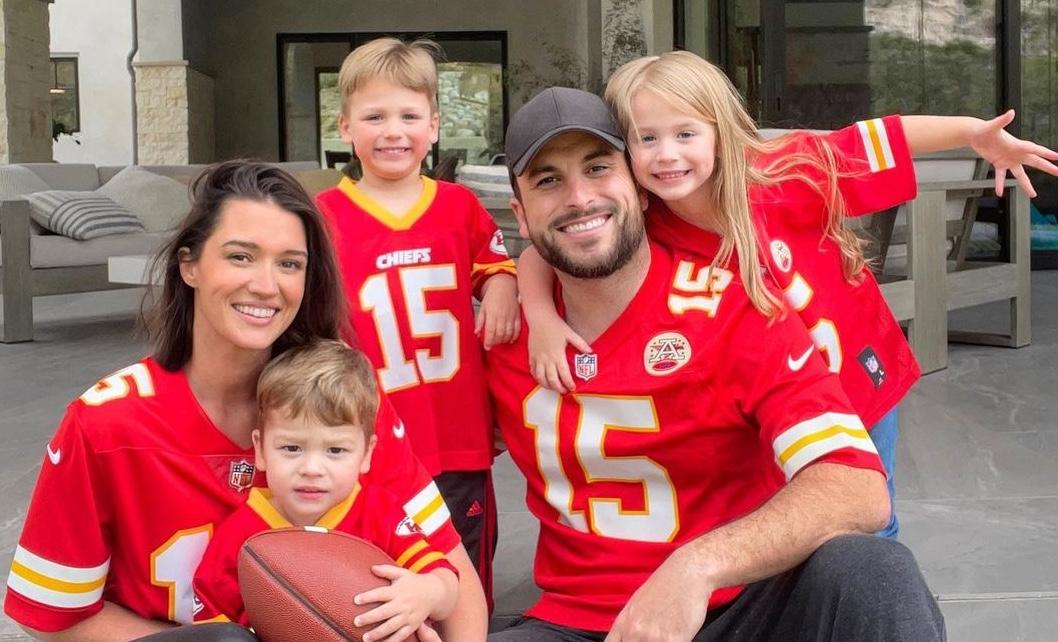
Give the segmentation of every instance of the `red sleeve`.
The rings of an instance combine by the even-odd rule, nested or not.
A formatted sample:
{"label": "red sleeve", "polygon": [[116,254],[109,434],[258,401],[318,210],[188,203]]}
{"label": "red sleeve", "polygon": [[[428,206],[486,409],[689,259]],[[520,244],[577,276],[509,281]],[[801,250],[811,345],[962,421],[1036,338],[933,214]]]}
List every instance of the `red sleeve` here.
{"label": "red sleeve", "polygon": [[845,200],[847,216],[858,216],[881,211],[913,199],[917,193],[915,169],[899,115],[883,117],[858,122],[829,134],[825,138],[839,154],[839,163],[842,173],[838,180],[838,187]]}
{"label": "red sleeve", "polygon": [[445,556],[443,552],[439,551],[428,542],[419,528],[413,524],[393,498],[375,500],[381,505],[375,511],[380,517],[373,523],[378,529],[377,535],[372,538],[398,565],[415,573],[427,573],[439,568],[449,569],[458,576],[458,572]]}
{"label": "red sleeve", "polygon": [[405,428],[387,397],[380,391],[380,401],[375,426],[377,441],[370,470],[364,477],[364,484],[371,484],[381,487],[401,501],[406,512],[422,529],[433,546],[444,552],[452,550],[461,540],[451,521],[450,514],[435,483],[413,453],[405,437]]}
{"label": "red sleeve", "polygon": [[[780,467],[788,480],[810,464],[822,461],[875,470],[885,474],[873,443],[842,389],[837,375],[830,373],[800,317],[792,313],[770,322],[746,301],[725,330],[730,336],[724,338],[723,345],[732,346],[732,380],[744,413],[754,418],[760,430],[760,439],[773,451],[776,464]],[[768,336],[768,341],[760,341],[760,336]]]}
{"label": "red sleeve", "polygon": [[468,191],[466,196],[471,218],[470,225],[471,234],[470,245],[473,255],[471,281],[475,297],[480,299],[482,286],[492,275],[502,273],[515,275],[515,263],[509,256],[505,247],[502,232],[497,226],[491,215],[481,204],[473,194]]}
{"label": "red sleeve", "polygon": [[195,596],[194,615],[195,623],[233,621],[249,627],[249,623],[238,583],[238,555],[242,545],[247,538],[238,526],[239,520],[243,513],[242,508],[220,525],[210,542],[196,571],[193,584]]}
{"label": "red sleeve", "polygon": [[101,611],[110,562],[110,543],[107,537],[108,509],[105,503],[111,489],[102,488],[94,453],[81,425],[80,404],[75,402],[69,406],[56,435],[49,442],[19,542],[15,549],[5,602],[5,613],[14,620],[32,629],[49,632],[65,630]]}

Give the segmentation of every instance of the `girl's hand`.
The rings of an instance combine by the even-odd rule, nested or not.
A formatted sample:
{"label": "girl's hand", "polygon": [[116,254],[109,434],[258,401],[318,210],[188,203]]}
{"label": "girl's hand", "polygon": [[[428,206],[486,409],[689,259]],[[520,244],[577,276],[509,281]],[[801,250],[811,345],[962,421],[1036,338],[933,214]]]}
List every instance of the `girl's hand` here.
{"label": "girl's hand", "polygon": [[543,320],[530,324],[528,345],[531,373],[538,384],[562,394],[573,391],[575,386],[566,354],[566,345],[570,344],[581,353],[592,353],[591,346],[556,315],[548,320]]}
{"label": "girl's hand", "polygon": [[1014,120],[1015,112],[1011,110],[983,123],[971,134],[970,145],[979,155],[995,167],[995,191],[998,197],[1003,194],[1005,180],[1008,171],[1013,175],[1021,189],[1031,198],[1037,195],[1025,171],[1025,166],[1033,167],[1053,176],[1058,176],[1058,167],[1051,161],[1058,161],[1058,152],[1032,142],[1018,139],[1003,129]]}

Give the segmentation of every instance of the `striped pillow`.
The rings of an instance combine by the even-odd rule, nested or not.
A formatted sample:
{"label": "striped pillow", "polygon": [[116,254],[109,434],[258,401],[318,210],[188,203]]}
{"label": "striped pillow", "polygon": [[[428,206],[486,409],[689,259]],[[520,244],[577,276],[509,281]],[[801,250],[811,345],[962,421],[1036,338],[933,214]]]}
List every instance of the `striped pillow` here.
{"label": "striped pillow", "polygon": [[45,228],[59,234],[78,240],[88,240],[108,235],[146,231],[144,226],[134,214],[111,199],[99,193],[90,191],[75,191],[51,190],[24,195],[23,198],[29,202],[31,207],[31,218]]}

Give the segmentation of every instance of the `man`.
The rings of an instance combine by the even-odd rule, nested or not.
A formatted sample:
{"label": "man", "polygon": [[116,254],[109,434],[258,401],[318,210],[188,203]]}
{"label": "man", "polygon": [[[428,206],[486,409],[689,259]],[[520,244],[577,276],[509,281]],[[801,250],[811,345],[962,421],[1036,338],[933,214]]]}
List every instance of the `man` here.
{"label": "man", "polygon": [[578,392],[564,396],[536,386],[529,372],[525,339],[489,351],[490,381],[504,438],[515,462],[527,479],[527,504],[541,524],[534,576],[544,595],[511,629],[489,637],[496,642],[756,639],[943,640],[943,620],[909,551],[901,545],[857,533],[877,531],[889,516],[884,474],[868,435],[795,314],[771,322],[752,307],[736,275],[647,242],[643,227],[644,200],[632,180],[618,131],[601,99],[576,89],[548,89],[513,115],[505,147],[517,198],[511,202],[523,233],[558,273],[557,306],[573,329],[592,344],[593,353],[574,355]]}

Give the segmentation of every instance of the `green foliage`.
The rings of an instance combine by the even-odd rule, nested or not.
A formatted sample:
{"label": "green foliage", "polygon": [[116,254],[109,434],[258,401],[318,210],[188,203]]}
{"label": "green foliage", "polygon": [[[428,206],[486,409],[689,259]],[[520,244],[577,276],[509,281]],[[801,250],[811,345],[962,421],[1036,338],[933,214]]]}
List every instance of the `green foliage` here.
{"label": "green foliage", "polygon": [[552,43],[545,43],[541,46],[548,55],[549,67],[542,69],[532,65],[524,59],[516,61],[508,66],[506,81],[509,94],[515,104],[523,103],[544,88],[558,86],[578,88],[598,93],[602,87],[590,87],[587,63],[567,48],[557,46]]}
{"label": "green foliage", "polygon": [[972,115],[991,118],[996,112],[995,98],[996,76],[993,50],[967,40],[955,40],[939,45],[926,44],[899,34],[881,33],[871,37],[870,87],[872,91],[871,112],[876,114],[893,113],[926,113],[942,115]]}

